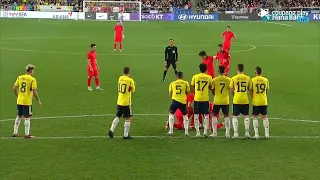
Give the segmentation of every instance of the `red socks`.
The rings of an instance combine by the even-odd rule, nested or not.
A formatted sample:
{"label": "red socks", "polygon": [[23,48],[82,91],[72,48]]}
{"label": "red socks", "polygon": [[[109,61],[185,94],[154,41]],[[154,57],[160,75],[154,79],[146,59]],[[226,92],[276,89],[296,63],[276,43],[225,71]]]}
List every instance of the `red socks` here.
{"label": "red socks", "polygon": [[115,42],[114,45],[114,51],[117,47],[117,44]]}
{"label": "red socks", "polygon": [[120,43],[120,50],[122,50],[122,43]]}
{"label": "red socks", "polygon": [[91,77],[88,77],[87,82],[88,87],[92,86],[91,85]]}
{"label": "red socks", "polygon": [[[100,86],[100,82],[99,77],[95,77],[95,80],[96,86]],[[91,80],[90,81],[91,83]]]}

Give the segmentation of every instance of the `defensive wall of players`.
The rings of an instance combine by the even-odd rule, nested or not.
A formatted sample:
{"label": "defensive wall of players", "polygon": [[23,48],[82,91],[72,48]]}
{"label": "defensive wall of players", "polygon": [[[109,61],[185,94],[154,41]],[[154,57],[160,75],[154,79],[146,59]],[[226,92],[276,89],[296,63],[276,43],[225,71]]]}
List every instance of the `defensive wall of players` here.
{"label": "defensive wall of players", "polygon": [[[257,15],[259,14],[199,14],[177,13],[138,13],[123,13],[124,21],[138,21],[142,20],[155,21],[262,21],[262,18]],[[30,11],[6,11],[0,10],[0,18],[19,18],[42,19],[49,19],[84,20],[98,20],[113,21],[118,20],[119,13],[104,13],[82,12],[52,12]],[[303,16],[308,17],[310,21],[320,21],[320,13],[309,13],[304,11],[300,12],[295,13],[287,11],[271,11],[270,14],[271,18],[270,21],[297,21],[298,17]]]}

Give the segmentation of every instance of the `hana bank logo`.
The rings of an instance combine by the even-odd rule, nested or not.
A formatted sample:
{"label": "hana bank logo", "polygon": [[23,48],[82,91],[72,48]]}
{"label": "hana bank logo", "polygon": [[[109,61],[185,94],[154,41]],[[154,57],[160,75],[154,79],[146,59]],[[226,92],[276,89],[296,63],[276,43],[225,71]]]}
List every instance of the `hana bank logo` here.
{"label": "hana bank logo", "polygon": [[262,21],[268,21],[269,19],[269,9],[264,9],[260,8],[260,13],[259,11],[258,16],[262,18]]}

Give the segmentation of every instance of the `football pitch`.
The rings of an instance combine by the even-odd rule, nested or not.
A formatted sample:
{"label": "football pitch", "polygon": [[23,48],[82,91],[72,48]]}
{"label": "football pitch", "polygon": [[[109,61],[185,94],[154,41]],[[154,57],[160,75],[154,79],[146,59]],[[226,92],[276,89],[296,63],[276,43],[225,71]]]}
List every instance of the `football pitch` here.
{"label": "football pitch", "polygon": [[[320,30],[319,23],[308,23],[216,22],[205,23],[185,22],[126,22],[125,27],[124,49],[122,53],[113,51],[113,32],[114,22],[86,21],[30,20],[0,19],[1,96],[0,127],[0,180],[89,179],[126,180],[193,179],[226,180],[232,179],[287,180],[304,180],[319,179],[320,145],[319,68]],[[164,64],[164,49],[171,37],[179,49],[179,70],[184,72],[186,80],[190,81],[192,76],[197,73],[200,60],[198,53],[202,50],[213,56],[217,50],[217,44],[221,43],[221,34],[229,24],[237,37],[232,47],[231,75],[236,75],[236,65],[242,62],[245,66],[245,73],[253,78],[256,65],[262,67],[263,73],[270,81],[269,105],[270,129],[271,138],[267,140],[224,139],[224,127],[218,133],[221,138],[213,139],[183,137],[183,132],[176,130],[174,137],[167,137],[164,128],[169,108],[168,84],[176,78],[172,69],[168,72],[166,83],[161,81]],[[36,66],[35,76],[38,81],[39,94],[42,102],[42,108],[33,107],[33,118],[31,122],[31,132],[37,139],[11,138],[16,110],[16,100],[11,88],[17,76],[24,73],[24,68],[28,63]],[[136,92],[133,96],[133,117],[130,133],[135,139],[128,141],[122,140],[123,130],[122,120],[115,131],[116,139],[108,139],[107,134],[116,111],[117,81],[125,66],[129,66],[137,88]],[[105,91],[87,92],[86,54],[91,43],[96,43],[100,73],[101,86]],[[244,136],[244,126],[242,118],[239,122],[240,136]],[[23,121],[19,129],[20,135],[24,134]],[[265,132],[260,121],[260,136]],[[253,131],[251,122],[251,136]],[[193,130],[190,135],[195,136]]]}

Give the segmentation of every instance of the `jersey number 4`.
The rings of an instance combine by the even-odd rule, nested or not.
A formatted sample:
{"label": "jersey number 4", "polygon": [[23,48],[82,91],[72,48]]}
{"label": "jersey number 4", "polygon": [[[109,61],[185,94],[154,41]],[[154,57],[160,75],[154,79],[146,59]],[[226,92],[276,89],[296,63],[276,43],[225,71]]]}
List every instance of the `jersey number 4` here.
{"label": "jersey number 4", "polygon": [[21,83],[20,92],[24,93],[25,91],[26,93],[26,87],[27,83],[26,82],[23,82]]}
{"label": "jersey number 4", "polygon": [[200,91],[204,91],[205,87],[209,84],[208,83],[207,81],[197,81],[197,90]]}

